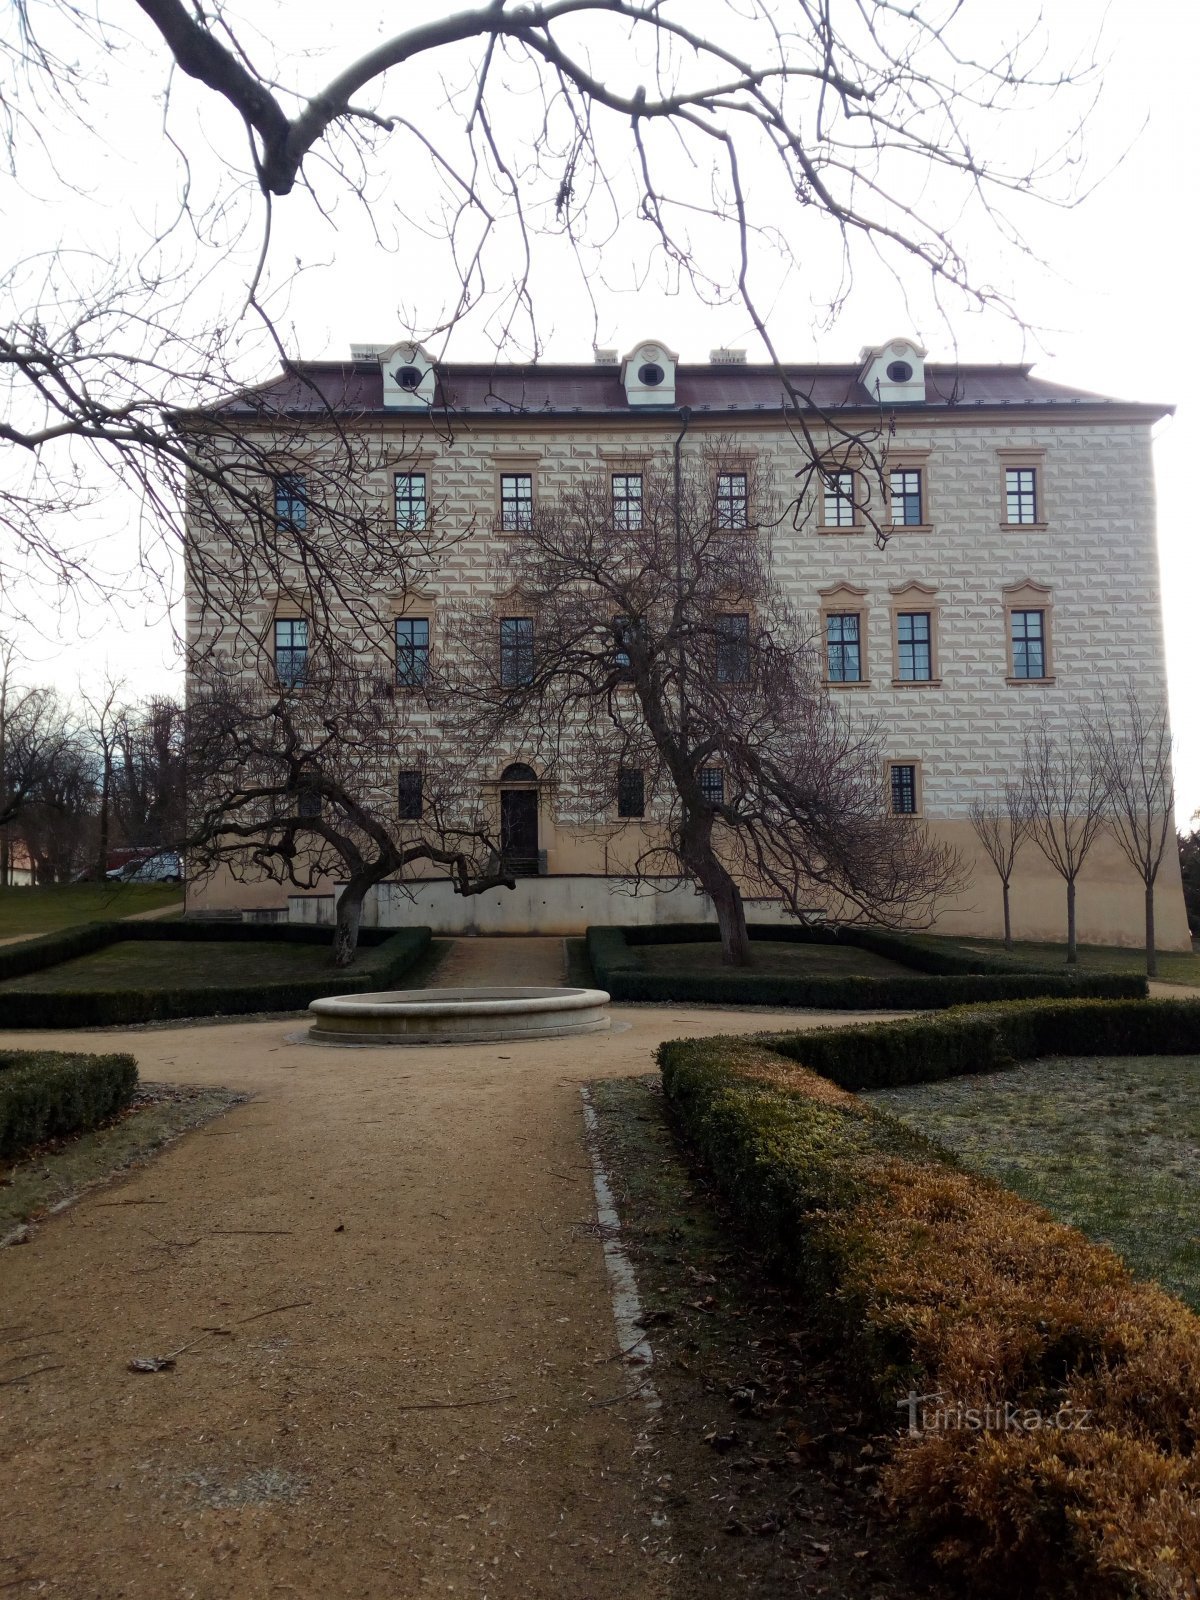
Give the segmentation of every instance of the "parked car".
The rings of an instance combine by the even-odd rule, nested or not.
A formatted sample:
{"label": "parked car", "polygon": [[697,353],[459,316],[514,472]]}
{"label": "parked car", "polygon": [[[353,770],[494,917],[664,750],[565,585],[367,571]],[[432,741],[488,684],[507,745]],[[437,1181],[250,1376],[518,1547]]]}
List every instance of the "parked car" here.
{"label": "parked car", "polygon": [[181,883],[183,876],[182,860],[179,854],[173,851],[161,851],[140,860],[132,861],[107,873],[107,880],[134,883]]}

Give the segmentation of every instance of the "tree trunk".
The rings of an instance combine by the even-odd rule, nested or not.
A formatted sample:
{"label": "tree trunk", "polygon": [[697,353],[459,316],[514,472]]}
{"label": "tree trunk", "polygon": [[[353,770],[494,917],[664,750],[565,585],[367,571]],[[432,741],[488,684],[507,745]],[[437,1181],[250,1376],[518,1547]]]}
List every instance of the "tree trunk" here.
{"label": "tree trunk", "polygon": [[1011,926],[1010,903],[1010,888],[1009,883],[1006,878],[1003,882],[1004,947],[1011,952],[1013,945]]}
{"label": "tree trunk", "polygon": [[1067,881],[1067,912],[1068,930],[1067,963],[1073,965],[1077,964],[1078,960],[1076,933],[1076,888],[1074,878]]}
{"label": "tree trunk", "polygon": [[750,946],[742,896],[735,881],[719,862],[710,857],[707,861],[696,865],[695,872],[702,887],[712,900],[716,911],[722,946],[723,962],[734,966],[747,966],[750,960]]}
{"label": "tree trunk", "polygon": [[1155,936],[1154,885],[1152,881],[1145,886],[1145,940],[1147,977],[1157,978],[1157,960]]}
{"label": "tree trunk", "polygon": [[344,968],[352,965],[356,953],[363,901],[367,890],[371,885],[370,881],[351,879],[338,899],[333,944],[333,959],[335,967]]}

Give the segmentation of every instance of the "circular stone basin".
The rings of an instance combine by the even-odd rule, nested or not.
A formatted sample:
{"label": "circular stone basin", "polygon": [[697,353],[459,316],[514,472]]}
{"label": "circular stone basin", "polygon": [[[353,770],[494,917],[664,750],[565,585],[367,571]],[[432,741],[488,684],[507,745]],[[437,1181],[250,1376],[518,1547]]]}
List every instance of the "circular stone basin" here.
{"label": "circular stone basin", "polygon": [[500,987],[494,988],[449,988],[384,992],[317,999],[308,1008],[314,1019],[307,1037],[319,1043],[401,1044],[452,1043],[559,1036],[608,1029],[610,1019],[604,1008],[611,998],[605,991],[578,988]]}

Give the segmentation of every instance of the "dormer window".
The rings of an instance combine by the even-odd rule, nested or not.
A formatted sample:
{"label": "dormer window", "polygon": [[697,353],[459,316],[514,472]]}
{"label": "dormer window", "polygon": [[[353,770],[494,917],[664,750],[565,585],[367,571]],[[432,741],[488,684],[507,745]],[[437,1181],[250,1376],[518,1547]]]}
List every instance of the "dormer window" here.
{"label": "dormer window", "polygon": [[[419,344],[399,343],[378,349],[374,354],[381,366],[383,406],[387,409],[428,409],[434,404],[436,385],[436,371],[431,358]],[[372,347],[361,346],[353,348],[367,360],[366,351]]]}
{"label": "dormer window", "polygon": [[923,402],[926,397],[925,389],[924,348],[907,339],[897,338],[880,347],[866,347],[859,353],[863,366],[860,373],[860,381],[874,402],[888,406]]}
{"label": "dormer window", "polygon": [[674,406],[676,402],[675,382],[677,355],[665,346],[654,341],[646,341],[635,347],[621,362],[621,377],[630,406]]}

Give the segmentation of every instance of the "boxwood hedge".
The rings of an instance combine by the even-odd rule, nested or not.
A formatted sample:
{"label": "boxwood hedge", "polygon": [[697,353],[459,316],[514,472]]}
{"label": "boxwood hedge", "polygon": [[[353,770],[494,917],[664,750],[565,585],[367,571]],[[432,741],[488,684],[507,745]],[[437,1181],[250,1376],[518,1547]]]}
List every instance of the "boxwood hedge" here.
{"label": "boxwood hedge", "polygon": [[1200,1319],[1155,1285],[1136,1282],[1116,1255],[990,1181],[964,1172],[937,1146],[838,1086],[909,1082],[1003,1064],[1007,1053],[1200,1053],[1200,1001],[1076,1002],[985,1007],[892,1023],[793,1035],[670,1041],[658,1053],[673,1114],[758,1246],[820,1313],[845,1369],[891,1435],[881,1486],[923,1550],[945,1568],[956,1592],[1097,1600],[1154,1600],[1194,1594],[1200,1563]]}
{"label": "boxwood hedge", "polygon": [[0,1051],[0,1158],[8,1159],[46,1140],[92,1129],[130,1102],[137,1085],[138,1075],[135,1059],[128,1054],[88,1055],[41,1051]]}
{"label": "boxwood hedge", "polygon": [[[369,931],[363,943],[378,948],[378,957],[367,970],[256,983],[250,978],[238,985],[168,989],[89,990],[44,992],[0,991],[0,1028],[98,1027],[193,1017],[302,1009],[319,996],[369,992],[395,984],[428,950],[432,934],[427,927]],[[230,924],[170,924],[114,922],[90,925],[29,943],[42,947],[40,962],[8,970],[0,960],[0,978],[15,977],[82,955],[119,940],[188,942],[209,939],[310,944],[331,944],[331,930],[318,928],[276,928]],[[45,959],[48,945],[53,959]]]}
{"label": "boxwood hedge", "polygon": [[769,925],[750,928],[753,941],[853,945],[915,968],[911,975],[881,976],[854,975],[800,978],[733,970],[717,973],[660,973],[647,970],[638,958],[637,945],[714,942],[718,934],[711,924],[648,927],[590,927],[587,933],[588,954],[597,982],[617,1000],[869,1010],[939,1009],[971,1003],[1058,997],[1145,998],[1146,979],[1133,975],[1032,971],[1006,959],[945,950],[902,936],[866,928],[828,929]]}

